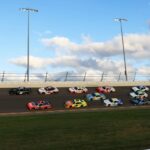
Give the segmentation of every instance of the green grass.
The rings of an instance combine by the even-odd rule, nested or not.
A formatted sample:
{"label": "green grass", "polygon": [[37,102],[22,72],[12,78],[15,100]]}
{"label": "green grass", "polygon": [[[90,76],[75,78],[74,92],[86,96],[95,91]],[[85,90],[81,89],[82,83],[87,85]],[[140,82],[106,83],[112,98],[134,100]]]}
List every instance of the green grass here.
{"label": "green grass", "polygon": [[91,112],[66,113],[54,114],[50,113],[37,115],[17,116],[0,116],[0,150],[143,150],[146,148],[150,148],[150,109],[141,109],[139,110],[126,110]]}

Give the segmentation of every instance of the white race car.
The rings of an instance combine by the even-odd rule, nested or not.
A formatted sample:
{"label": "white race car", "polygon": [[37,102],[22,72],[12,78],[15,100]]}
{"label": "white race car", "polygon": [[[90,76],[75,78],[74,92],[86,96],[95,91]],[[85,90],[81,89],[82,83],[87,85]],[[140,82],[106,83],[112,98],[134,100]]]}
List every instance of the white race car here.
{"label": "white race car", "polygon": [[109,107],[112,106],[116,106],[123,105],[123,103],[121,99],[115,98],[111,98],[109,99],[105,99],[104,102],[105,106]]}
{"label": "white race car", "polygon": [[74,93],[85,93],[89,90],[85,87],[70,87],[69,90],[69,92]]}
{"label": "white race car", "polygon": [[140,91],[145,92],[149,91],[149,88],[145,86],[135,86],[137,87],[132,87],[132,90],[135,92]]}
{"label": "white race car", "polygon": [[148,94],[142,91],[138,91],[134,92],[130,92],[130,96],[133,98],[144,98],[148,97]]}
{"label": "white race car", "polygon": [[50,86],[46,86],[48,87],[39,88],[38,91],[40,94],[47,94],[58,93],[59,92],[58,88]]}

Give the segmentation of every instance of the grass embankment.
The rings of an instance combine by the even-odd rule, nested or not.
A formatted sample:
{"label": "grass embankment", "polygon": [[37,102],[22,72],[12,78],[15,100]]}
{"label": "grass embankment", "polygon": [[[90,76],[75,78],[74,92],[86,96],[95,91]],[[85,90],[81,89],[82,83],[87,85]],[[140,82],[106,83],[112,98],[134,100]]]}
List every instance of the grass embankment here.
{"label": "grass embankment", "polygon": [[139,110],[123,110],[113,111],[87,112],[70,113],[50,114],[33,115],[23,116],[0,116],[0,150],[63,150],[142,150],[146,148],[150,148],[150,109],[141,109]]}

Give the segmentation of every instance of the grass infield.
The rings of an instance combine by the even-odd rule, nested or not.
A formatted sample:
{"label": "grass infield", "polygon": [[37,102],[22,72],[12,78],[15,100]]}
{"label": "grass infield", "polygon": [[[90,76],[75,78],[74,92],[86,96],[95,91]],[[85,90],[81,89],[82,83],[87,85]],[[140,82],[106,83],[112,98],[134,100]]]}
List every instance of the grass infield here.
{"label": "grass infield", "polygon": [[142,150],[150,148],[150,109],[139,109],[134,110],[119,110],[88,112],[79,112],[55,113],[49,113],[21,116],[0,116],[0,150]]}

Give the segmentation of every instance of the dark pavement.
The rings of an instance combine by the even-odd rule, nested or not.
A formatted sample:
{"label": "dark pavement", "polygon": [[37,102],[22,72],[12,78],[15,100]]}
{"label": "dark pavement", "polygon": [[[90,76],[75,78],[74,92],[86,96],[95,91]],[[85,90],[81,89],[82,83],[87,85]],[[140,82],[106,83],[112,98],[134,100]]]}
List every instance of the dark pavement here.
{"label": "dark pavement", "polygon": [[[9,89],[4,88],[0,89],[0,113],[19,112],[28,112],[27,107],[26,109],[26,104],[31,101],[46,100],[47,100],[52,104],[53,108],[53,110],[60,110],[65,109],[64,106],[65,101],[70,100],[72,100],[76,98],[80,98],[85,99],[85,95],[87,94],[73,94],[69,93],[68,88],[59,88],[59,90],[60,90],[58,94],[44,95],[42,95],[38,94],[37,89],[37,88],[32,89],[32,93],[28,95],[9,95],[8,92]],[[129,94],[131,90],[131,87],[115,87],[116,91],[116,92],[108,94],[105,95],[108,97],[114,97],[122,99],[124,103],[123,106],[129,106],[133,105],[129,102],[130,98]],[[105,107],[102,101],[94,101],[92,102],[88,102],[88,107],[87,107],[83,109],[94,108],[100,108]],[[89,89],[88,93],[96,92],[95,91],[96,87],[92,87],[94,88],[87,88]],[[149,96],[148,98],[150,99],[150,91],[148,92],[147,92]]]}

